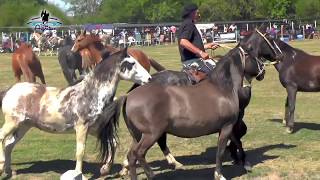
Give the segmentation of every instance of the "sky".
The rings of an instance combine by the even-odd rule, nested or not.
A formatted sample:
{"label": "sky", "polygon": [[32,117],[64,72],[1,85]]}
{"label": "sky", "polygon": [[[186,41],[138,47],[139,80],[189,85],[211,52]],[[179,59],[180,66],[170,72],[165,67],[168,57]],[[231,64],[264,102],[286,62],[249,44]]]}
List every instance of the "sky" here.
{"label": "sky", "polygon": [[67,5],[63,0],[48,0],[48,2],[57,6],[63,10],[64,11],[66,11],[70,6],[69,2]]}

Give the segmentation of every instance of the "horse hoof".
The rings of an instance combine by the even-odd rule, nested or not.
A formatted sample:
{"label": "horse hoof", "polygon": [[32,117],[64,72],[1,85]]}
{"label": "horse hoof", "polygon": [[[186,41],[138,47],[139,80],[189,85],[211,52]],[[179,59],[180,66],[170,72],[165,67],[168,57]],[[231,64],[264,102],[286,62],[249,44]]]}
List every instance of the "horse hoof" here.
{"label": "horse hoof", "polygon": [[175,162],[174,166],[176,170],[177,169],[182,169],[183,168],[183,164],[179,163],[180,162]]}
{"label": "horse hoof", "polygon": [[226,180],[226,179],[223,175],[218,173],[215,171],[214,178],[216,180]]}
{"label": "horse hoof", "polygon": [[287,126],[286,131],[288,134],[292,134],[293,132],[293,128],[289,127],[288,128]]}
{"label": "horse hoof", "polygon": [[286,125],[286,119],[282,119],[282,124],[285,125]]}
{"label": "horse hoof", "polygon": [[123,168],[119,173],[119,174],[121,177],[126,176],[129,174],[129,170],[127,168]]}
{"label": "horse hoof", "polygon": [[252,168],[251,164],[247,161],[246,161],[244,165],[244,169],[249,172],[251,172]]}
{"label": "horse hoof", "polygon": [[100,174],[101,176],[105,176],[109,174],[111,167],[112,166],[104,165],[103,165],[100,170]]}

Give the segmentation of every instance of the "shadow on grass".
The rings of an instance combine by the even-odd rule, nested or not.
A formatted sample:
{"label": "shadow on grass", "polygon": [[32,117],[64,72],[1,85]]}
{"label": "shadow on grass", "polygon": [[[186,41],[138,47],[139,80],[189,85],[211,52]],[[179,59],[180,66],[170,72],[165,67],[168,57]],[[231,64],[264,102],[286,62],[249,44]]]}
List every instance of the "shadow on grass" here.
{"label": "shadow on grass", "polygon": [[[159,161],[154,161],[149,163],[153,169],[157,174],[154,179],[160,180],[169,179],[173,179],[177,180],[181,179],[185,180],[198,179],[212,179],[214,172],[214,168],[188,169],[181,169],[160,173],[162,171],[170,169],[170,167],[164,159]],[[18,175],[34,173],[36,174],[40,173],[44,173],[52,171],[59,174],[62,174],[68,170],[75,168],[75,161],[71,160],[52,160],[48,161],[37,161],[21,163],[15,163],[15,165],[32,165],[26,168],[17,170]],[[295,147],[295,145],[276,144],[274,145],[269,145],[246,151],[247,155],[247,160],[254,166],[267,160],[274,159],[278,158],[280,156],[270,156],[263,154],[273,149],[287,149]],[[198,155],[184,156],[177,156],[176,159],[184,165],[184,167],[188,166],[201,165],[205,165],[211,166],[215,164],[216,147],[211,148],[207,148],[206,151]],[[223,173],[227,179],[241,176],[246,173],[246,172],[242,166],[234,165],[223,165]],[[89,173],[94,175],[89,179],[96,179],[100,176],[100,172],[101,163],[92,163],[84,162],[83,167],[85,175]],[[121,169],[121,164],[114,164],[108,177],[108,179],[113,179]],[[230,161],[229,153],[225,153],[227,158],[222,159],[225,161]]]}
{"label": "shadow on grass", "polygon": [[[295,122],[294,127],[294,132],[297,132],[302,129],[315,130],[320,130],[320,124],[314,123],[299,122]],[[282,119],[268,119],[268,120],[273,122],[282,123]]]}
{"label": "shadow on grass", "polygon": [[[162,173],[156,175],[155,179],[161,180],[168,179],[180,179],[184,180],[199,179],[213,179],[214,168],[203,168],[199,169],[183,169]],[[278,158],[280,156],[271,156],[263,154],[270,150],[275,149],[287,149],[297,147],[294,145],[276,144],[274,145],[270,145],[247,151],[246,152],[247,156],[247,160],[249,161],[252,166],[254,166],[267,160],[274,159]],[[177,156],[176,159],[180,162],[186,166],[193,165],[215,165],[216,147],[213,148],[207,148],[206,151],[198,155],[186,156]],[[241,176],[247,173],[245,169],[241,166],[237,165],[223,165],[223,173],[227,179],[229,179]],[[150,163],[152,167],[153,166],[169,167],[165,161],[155,161]],[[224,158],[224,162],[226,161],[230,161],[229,154],[230,153],[226,153],[226,158]],[[160,168],[159,170],[165,170]]]}
{"label": "shadow on grass", "polygon": [[[17,175],[25,174],[36,173],[34,174],[50,172],[51,171],[60,174],[62,174],[69,170],[73,170],[75,168],[76,162],[72,160],[51,160],[49,161],[38,161],[19,163],[15,163],[15,165],[28,165],[30,164],[31,166],[27,168],[17,170]],[[100,171],[101,163],[89,163],[84,161],[83,164],[83,173],[86,174],[93,174],[93,176],[89,178],[91,179],[97,179],[100,175]],[[111,170],[111,174],[115,174],[120,171],[122,167],[121,166],[120,164],[114,164]]]}

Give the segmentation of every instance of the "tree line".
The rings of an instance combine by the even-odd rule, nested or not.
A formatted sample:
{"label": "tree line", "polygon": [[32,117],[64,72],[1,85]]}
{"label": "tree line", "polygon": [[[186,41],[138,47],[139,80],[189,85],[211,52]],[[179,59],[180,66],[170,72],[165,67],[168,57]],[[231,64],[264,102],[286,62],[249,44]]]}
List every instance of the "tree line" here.
{"label": "tree line", "polygon": [[[0,0],[0,27],[13,26],[25,26],[28,18],[39,14],[42,9],[49,10],[51,14],[59,18],[65,25],[72,24],[99,23],[152,23],[177,22],[181,22],[181,13],[184,5],[192,2],[198,4],[201,15],[201,22],[229,21],[253,20],[270,19],[320,19],[320,1],[318,0],[229,0],[128,0],[63,0],[70,4],[70,8],[66,10],[60,9],[54,5],[48,4],[48,0]],[[75,15],[71,17],[66,16],[67,11]]]}

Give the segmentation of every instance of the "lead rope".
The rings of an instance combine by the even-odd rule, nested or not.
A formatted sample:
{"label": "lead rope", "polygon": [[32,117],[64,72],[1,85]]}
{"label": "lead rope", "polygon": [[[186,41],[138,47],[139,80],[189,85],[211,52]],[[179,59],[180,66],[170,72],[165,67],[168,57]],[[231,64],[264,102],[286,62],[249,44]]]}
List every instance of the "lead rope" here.
{"label": "lead rope", "polygon": [[[247,54],[240,45],[239,47],[239,51],[240,49],[239,53],[241,60],[241,64],[242,62],[243,69],[245,69],[245,62],[246,54]],[[248,80],[245,76],[242,81],[242,87],[251,87],[251,84],[250,80]]]}

